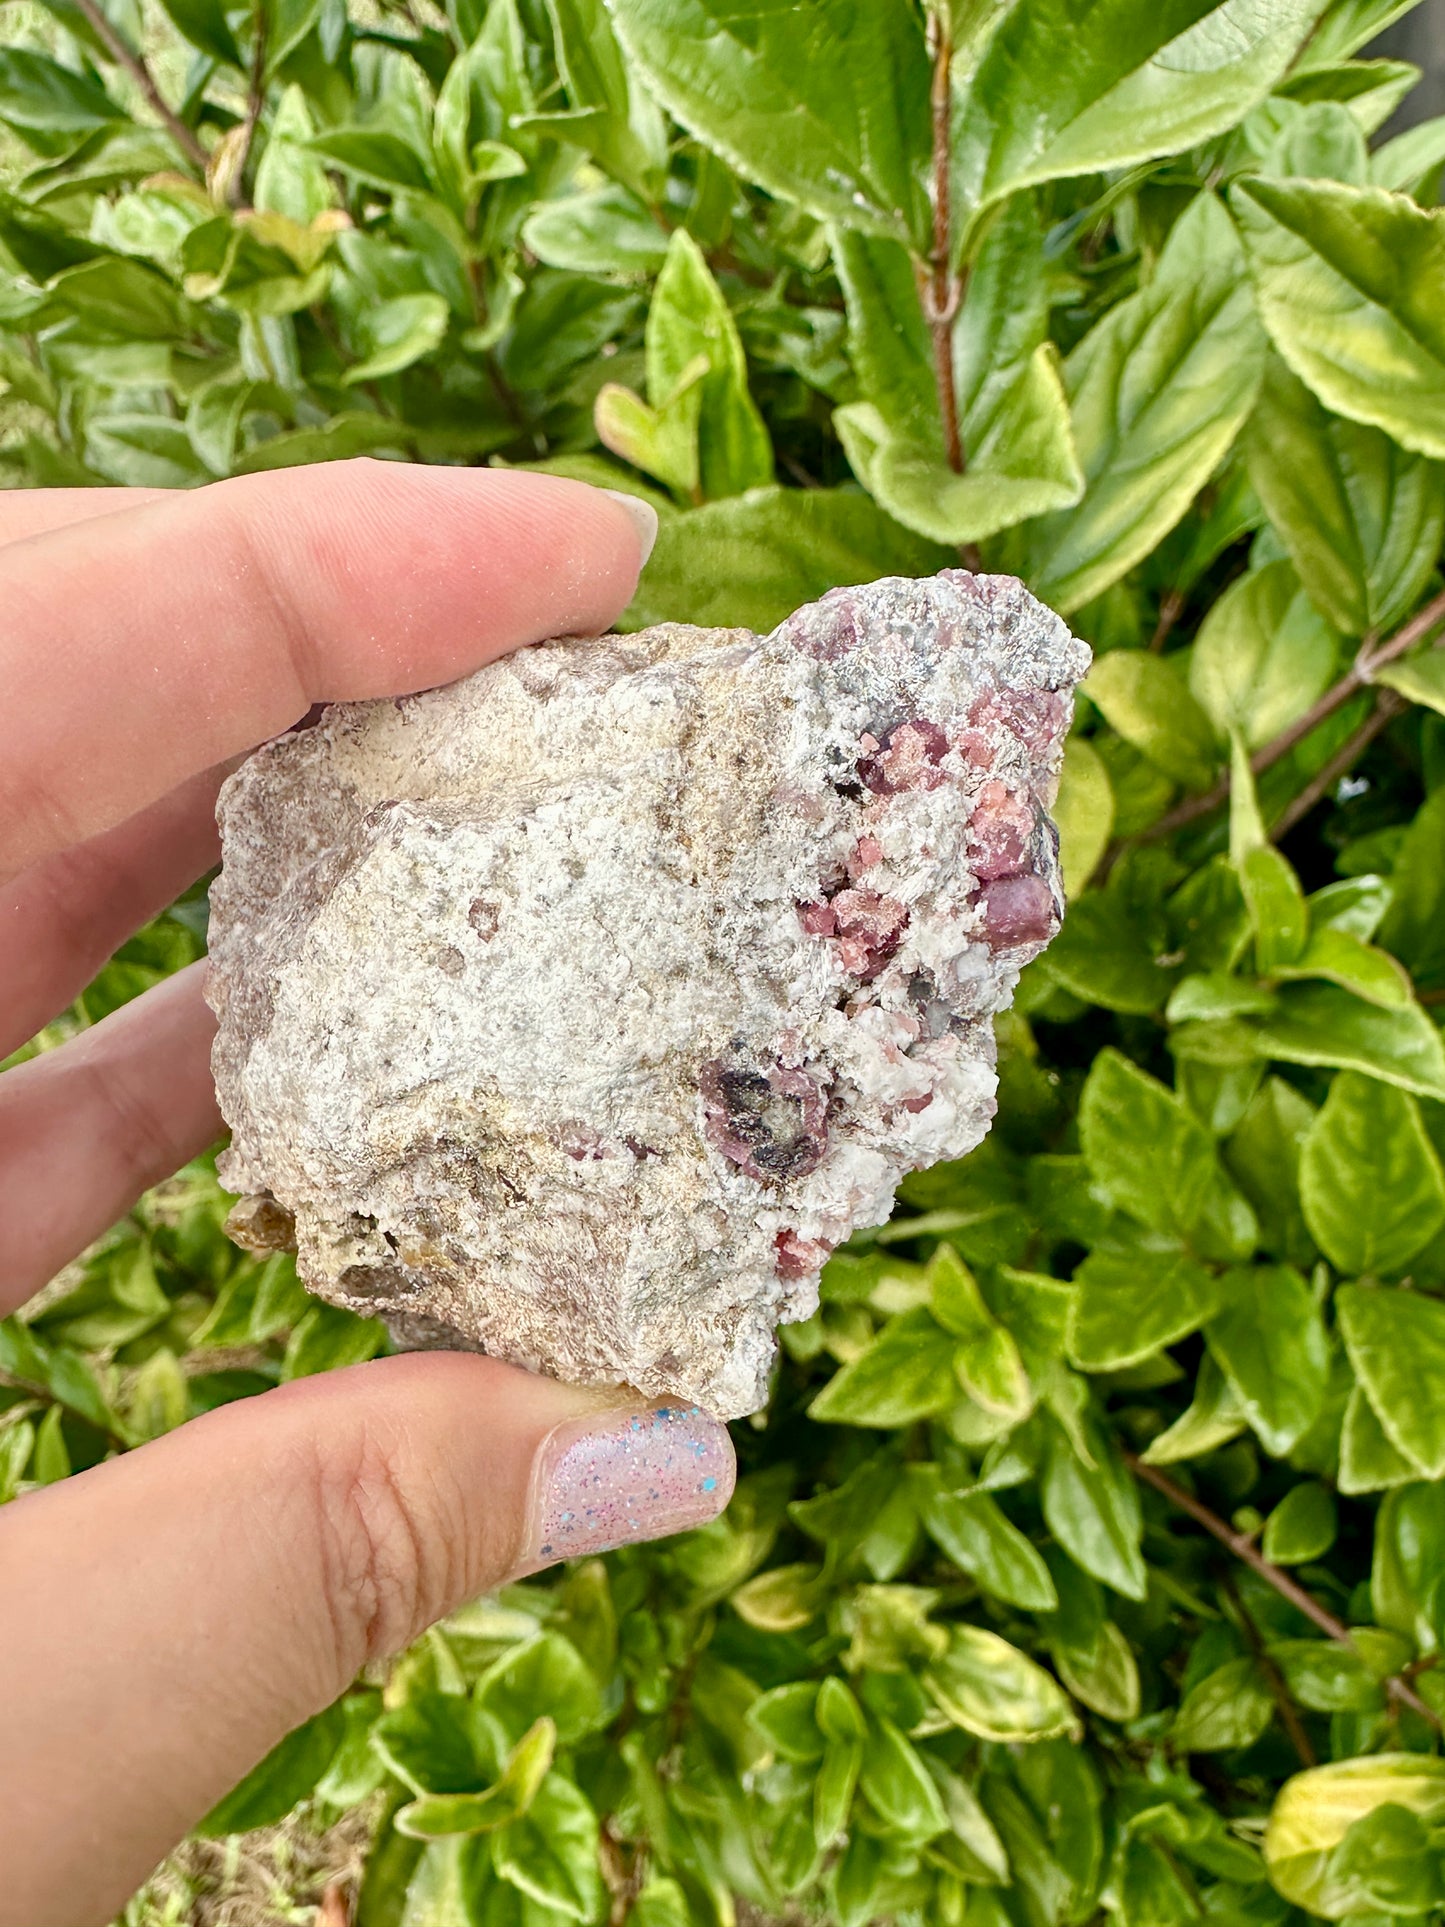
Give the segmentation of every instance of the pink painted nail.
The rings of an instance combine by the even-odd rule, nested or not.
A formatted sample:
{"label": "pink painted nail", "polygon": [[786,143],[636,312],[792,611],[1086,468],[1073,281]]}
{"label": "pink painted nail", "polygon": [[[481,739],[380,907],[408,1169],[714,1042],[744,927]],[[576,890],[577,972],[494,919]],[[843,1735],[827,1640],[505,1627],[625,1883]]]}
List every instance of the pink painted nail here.
{"label": "pink painted nail", "polygon": [[621,1545],[665,1537],[705,1523],[720,1513],[732,1494],[736,1468],[731,1442],[724,1424],[696,1405],[667,1401],[648,1408],[599,1413],[569,1420],[552,1433],[540,1450],[533,1482],[531,1560],[535,1565],[595,1554]]}

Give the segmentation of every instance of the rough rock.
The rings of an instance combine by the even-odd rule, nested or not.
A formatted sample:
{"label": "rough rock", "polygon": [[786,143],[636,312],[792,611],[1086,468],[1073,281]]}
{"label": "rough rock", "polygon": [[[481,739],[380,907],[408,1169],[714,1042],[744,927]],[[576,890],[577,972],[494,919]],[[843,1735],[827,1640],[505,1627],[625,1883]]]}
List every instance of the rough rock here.
{"label": "rough rock", "polygon": [[884,1221],[903,1173],[971,1150],[989,1129],[996,1085],[992,1020],[1063,914],[1054,829],[1047,816],[1085,648],[1013,579],[951,572],[833,591],[765,637],[679,626],[525,648],[452,686],[399,700],[340,705],[249,758],[221,793],[224,870],[212,893],[210,999],[221,1021],[213,1060],[221,1106],[234,1134],[221,1177],[246,1198],[236,1235],[260,1248],[295,1241],[302,1278],[322,1296],[430,1339],[451,1338],[565,1378],[688,1396],[729,1417],[764,1401],[777,1323],[813,1312],[820,1264],[852,1228]]}

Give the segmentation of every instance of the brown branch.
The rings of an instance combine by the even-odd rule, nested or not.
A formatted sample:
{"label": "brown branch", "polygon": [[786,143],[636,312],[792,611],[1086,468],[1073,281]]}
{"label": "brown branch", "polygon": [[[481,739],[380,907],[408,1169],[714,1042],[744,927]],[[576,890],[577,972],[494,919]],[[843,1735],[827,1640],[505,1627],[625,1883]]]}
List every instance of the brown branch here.
{"label": "brown branch", "polygon": [[1445,1003],[1445,988],[1437,988],[1418,993],[1418,1001],[1424,1006],[1438,1006]]}
{"label": "brown branch", "polygon": [[950,271],[951,223],[950,184],[951,91],[950,74],[952,47],[947,24],[936,12],[930,19],[934,58],[930,99],[932,122],[933,247],[924,305],[933,340],[935,370],[946,461],[955,473],[964,473],[966,458],[959,422],[952,347],[952,324],[962,296],[962,281]]}
{"label": "brown branch", "polygon": [[1271,841],[1278,842],[1303,819],[1353,765],[1378,734],[1407,707],[1406,701],[1390,689],[1381,691],[1373,710],[1289,805],[1269,833]]}
{"label": "brown branch", "polygon": [[1157,625],[1148,645],[1150,653],[1160,653],[1166,640],[1182,614],[1185,606],[1185,597],[1178,589],[1170,589],[1164,593],[1161,599]]}
{"label": "brown branch", "polygon": [[[1445,619],[1445,592],[1441,592],[1400,628],[1392,638],[1373,652],[1363,645],[1350,669],[1300,717],[1253,754],[1250,767],[1257,776],[1274,765],[1319,725],[1368,685],[1375,671],[1404,654]],[[1227,772],[1209,789],[1182,801],[1153,824],[1125,841],[1150,842],[1159,840],[1218,808],[1230,795],[1230,780]]]}
{"label": "brown branch", "polygon": [[114,60],[132,76],[180,149],[204,176],[210,158],[195,132],[183,122],[166,103],[146,62],[125,44],[95,0],[77,0],[77,5]]}
{"label": "brown branch", "polygon": [[1221,1583],[1239,1618],[1257,1664],[1271,1691],[1283,1726],[1303,1766],[1310,1769],[1318,1764],[1318,1758],[1281,1671],[1266,1649],[1258,1628],[1231,1576],[1225,1575]]}
{"label": "brown branch", "polygon": [[[1133,1473],[1197,1523],[1297,1609],[1332,1641],[1354,1650],[1350,1629],[1309,1594],[1291,1575],[1262,1556],[1248,1535],[1237,1531],[1162,1471],[1127,1450],[1123,1455]],[[1388,1696],[1408,1707],[1438,1729],[1443,1727],[1441,1718],[1399,1675],[1382,1682]]]}
{"label": "brown branch", "polygon": [[265,101],[267,55],[270,19],[268,0],[256,0],[254,15],[255,34],[247,104],[240,149],[230,193],[231,204],[239,206],[242,201],[244,175]]}

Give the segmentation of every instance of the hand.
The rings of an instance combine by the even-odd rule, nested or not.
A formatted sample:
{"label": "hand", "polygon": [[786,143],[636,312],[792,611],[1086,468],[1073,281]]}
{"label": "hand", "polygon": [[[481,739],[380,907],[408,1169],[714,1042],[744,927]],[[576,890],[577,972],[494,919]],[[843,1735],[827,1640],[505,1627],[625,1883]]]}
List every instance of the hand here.
{"label": "hand", "polygon": [[[397,1650],[456,1604],[554,1557],[698,1524],[726,1502],[733,1476],[726,1430],[702,1413],[666,1406],[638,1425],[634,1406],[460,1353],[380,1359],[221,1408],[148,1446],[16,1501],[0,1513],[0,1927],[79,1927],[108,1920],[171,1844],[290,1729],[340,1695],[363,1664]],[[350,463],[223,482],[193,493],[62,491],[0,498],[0,676],[6,720],[0,778],[0,1059],[66,1006],[119,943],[217,860],[214,794],[237,756],[326,700],[394,695],[450,680],[517,644],[607,627],[633,593],[647,520],[604,492],[537,474]],[[21,1303],[151,1186],[220,1135],[208,1063],[212,1027],[197,965],[126,1006],[87,1034],[0,1077],[0,1314]],[[560,1512],[581,1516],[565,1546],[555,1531]]]}

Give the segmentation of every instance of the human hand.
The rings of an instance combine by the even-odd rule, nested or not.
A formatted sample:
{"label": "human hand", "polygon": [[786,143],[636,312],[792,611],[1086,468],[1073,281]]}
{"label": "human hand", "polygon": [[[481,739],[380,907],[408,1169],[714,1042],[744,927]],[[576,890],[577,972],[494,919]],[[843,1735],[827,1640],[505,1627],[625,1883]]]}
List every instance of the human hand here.
{"label": "human hand", "polygon": [[[734,1470],[725,1427],[685,1407],[641,1408],[461,1353],[379,1359],[220,1408],[140,1450],[23,1497],[0,1511],[0,1927],[83,1927],[109,1919],[167,1849],[286,1732],[339,1696],[364,1663],[400,1649],[436,1617],[500,1582],[560,1557],[697,1525],[727,1502]],[[326,700],[394,695],[444,682],[521,643],[606,627],[630,598],[643,555],[635,515],[607,493],[539,474],[348,463],[223,482],[195,492],[57,491],[0,498],[0,676],[6,721],[0,780],[0,1059],[68,1004],[121,941],[216,861],[215,793],[237,756]],[[213,1028],[197,965],[127,1005],[83,1036],[0,1077],[0,1315],[21,1303],[151,1186],[221,1133],[207,1060]]]}

